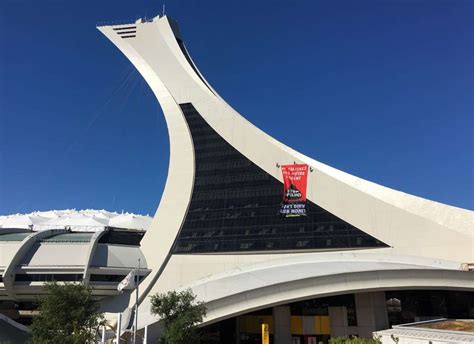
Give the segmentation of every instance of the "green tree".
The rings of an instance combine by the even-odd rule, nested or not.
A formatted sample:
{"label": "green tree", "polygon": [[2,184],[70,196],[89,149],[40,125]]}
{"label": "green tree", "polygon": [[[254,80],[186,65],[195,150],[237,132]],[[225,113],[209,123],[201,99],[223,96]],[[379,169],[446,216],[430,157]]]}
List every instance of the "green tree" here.
{"label": "green tree", "polygon": [[45,284],[46,295],[40,298],[39,305],[39,314],[33,318],[33,322],[31,328],[31,339],[32,343],[50,344],[82,344],[94,340],[97,332],[98,327],[103,321],[103,316],[99,311],[99,304],[93,299],[90,287],[83,284],[58,284],[55,282]]}
{"label": "green tree", "polygon": [[166,344],[187,344],[199,342],[199,332],[196,325],[202,322],[203,318],[206,314],[206,308],[203,302],[196,301],[196,297],[190,289],[178,292],[173,291],[163,294],[156,294],[151,296],[151,313],[158,316],[162,319],[165,329],[165,334],[164,339]]}

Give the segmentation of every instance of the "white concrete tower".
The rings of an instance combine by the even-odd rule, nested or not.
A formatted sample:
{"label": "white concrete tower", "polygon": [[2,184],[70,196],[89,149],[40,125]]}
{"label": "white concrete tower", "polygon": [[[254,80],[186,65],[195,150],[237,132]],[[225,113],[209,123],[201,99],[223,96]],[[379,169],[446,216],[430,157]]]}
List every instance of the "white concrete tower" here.
{"label": "white concrete tower", "polygon": [[[123,25],[102,26],[98,28],[131,61],[152,89],[163,110],[169,132],[170,158],[167,181],[154,221],[142,241],[142,249],[152,273],[144,280],[141,295],[140,327],[157,322],[150,314],[147,295],[190,286],[199,297],[207,303],[208,311],[205,324],[260,308],[273,306],[316,296],[358,291],[369,291],[408,287],[452,288],[474,291],[473,273],[460,271],[463,263],[474,262],[473,212],[435,202],[384,187],[340,171],[310,158],[277,141],[255,126],[229,106],[208,83],[191,60],[175,22],[165,16]],[[293,164],[307,164],[310,168],[307,187],[307,217],[282,219],[278,214],[283,189],[280,165]]]}

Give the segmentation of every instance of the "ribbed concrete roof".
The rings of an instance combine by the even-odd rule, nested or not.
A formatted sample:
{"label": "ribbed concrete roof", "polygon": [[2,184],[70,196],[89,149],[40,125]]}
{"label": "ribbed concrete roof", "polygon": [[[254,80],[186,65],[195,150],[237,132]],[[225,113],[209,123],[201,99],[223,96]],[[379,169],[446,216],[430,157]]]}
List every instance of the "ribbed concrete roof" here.
{"label": "ribbed concrete roof", "polygon": [[66,209],[62,210],[38,211],[27,214],[17,214],[0,216],[0,236],[3,229],[26,229],[36,231],[40,231],[48,229],[69,229],[73,231],[88,232],[94,232],[109,227],[138,230],[147,230],[152,220],[151,216],[147,216],[130,213],[123,213],[111,212],[104,210],[85,209],[85,210]]}

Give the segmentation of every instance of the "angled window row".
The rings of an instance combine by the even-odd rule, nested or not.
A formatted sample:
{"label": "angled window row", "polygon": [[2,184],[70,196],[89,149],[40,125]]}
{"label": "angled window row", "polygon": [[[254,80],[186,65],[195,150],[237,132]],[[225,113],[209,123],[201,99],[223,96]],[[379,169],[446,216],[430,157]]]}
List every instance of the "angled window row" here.
{"label": "angled window row", "polygon": [[331,249],[370,247],[382,247],[386,245],[310,201],[306,204],[307,216],[295,218],[282,218],[279,214],[283,193],[283,184],[267,173],[235,149],[213,130],[190,103],[180,105],[192,136],[195,155],[195,179],[194,188],[187,214],[176,243],[173,249],[173,253],[208,253],[254,251]]}

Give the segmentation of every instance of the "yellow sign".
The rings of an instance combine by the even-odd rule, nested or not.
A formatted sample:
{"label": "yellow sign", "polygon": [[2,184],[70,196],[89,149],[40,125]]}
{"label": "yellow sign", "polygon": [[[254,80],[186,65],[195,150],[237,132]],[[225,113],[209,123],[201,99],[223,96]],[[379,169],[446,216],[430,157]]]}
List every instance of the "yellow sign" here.
{"label": "yellow sign", "polygon": [[269,338],[269,325],[267,324],[263,324],[261,325],[262,337],[262,344],[268,344],[270,343]]}

